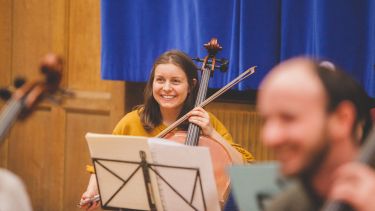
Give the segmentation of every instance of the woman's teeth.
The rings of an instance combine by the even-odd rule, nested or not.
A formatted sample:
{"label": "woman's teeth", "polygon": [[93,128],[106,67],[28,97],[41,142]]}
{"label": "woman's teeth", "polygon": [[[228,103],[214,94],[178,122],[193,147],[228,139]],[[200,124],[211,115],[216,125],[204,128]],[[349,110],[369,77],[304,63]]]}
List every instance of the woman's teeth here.
{"label": "woman's teeth", "polygon": [[167,99],[171,99],[175,97],[173,96],[169,96],[163,95],[162,97]]}

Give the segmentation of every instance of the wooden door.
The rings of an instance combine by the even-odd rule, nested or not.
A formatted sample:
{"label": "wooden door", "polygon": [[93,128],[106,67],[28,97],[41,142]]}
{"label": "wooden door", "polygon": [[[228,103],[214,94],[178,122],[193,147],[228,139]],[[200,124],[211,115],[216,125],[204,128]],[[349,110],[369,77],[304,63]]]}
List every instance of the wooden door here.
{"label": "wooden door", "polygon": [[123,82],[106,81],[100,80],[100,1],[82,0],[0,0],[0,62],[0,86],[8,86],[15,77],[22,76],[32,79],[38,76],[38,65],[42,56],[48,52],[54,52],[64,56],[63,86],[76,93],[74,98],[68,99],[59,107],[45,101],[39,105],[33,115],[24,122],[17,122],[12,129],[6,142],[0,146],[0,165],[9,169],[21,177],[25,184],[33,205],[34,210],[78,210],[76,205],[87,184],[89,175],[85,170],[85,166],[90,163],[88,149],[84,136],[87,132],[110,133],[115,124],[122,116],[124,112],[124,91],[125,87]]}

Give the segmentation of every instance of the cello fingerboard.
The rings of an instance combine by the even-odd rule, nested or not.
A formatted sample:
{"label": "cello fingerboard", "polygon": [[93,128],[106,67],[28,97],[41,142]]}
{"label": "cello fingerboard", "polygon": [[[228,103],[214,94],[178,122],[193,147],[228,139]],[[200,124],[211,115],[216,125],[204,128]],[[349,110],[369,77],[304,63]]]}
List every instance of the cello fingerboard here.
{"label": "cello fingerboard", "polygon": [[[211,70],[207,68],[202,68],[202,74],[201,81],[197,97],[195,105],[198,105],[205,100],[208,87],[208,84],[210,76]],[[187,137],[185,143],[187,145],[193,146],[197,146],[199,143],[199,139],[200,131],[201,131],[200,127],[192,123],[190,123],[188,128]]]}

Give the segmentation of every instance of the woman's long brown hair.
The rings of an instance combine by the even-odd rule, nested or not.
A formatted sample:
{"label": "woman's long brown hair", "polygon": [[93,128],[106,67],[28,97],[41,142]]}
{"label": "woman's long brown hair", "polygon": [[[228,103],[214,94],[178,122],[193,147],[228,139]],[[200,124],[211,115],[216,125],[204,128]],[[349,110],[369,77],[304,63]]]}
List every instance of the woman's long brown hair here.
{"label": "woman's long brown hair", "polygon": [[[181,51],[175,50],[171,50],[164,53],[158,58],[156,60],[153,65],[150,77],[146,85],[144,93],[144,104],[137,107],[140,117],[143,126],[146,131],[152,131],[156,127],[161,124],[163,120],[160,110],[159,105],[154,98],[153,95],[152,89],[156,67],[161,64],[173,64],[181,68],[186,74],[189,88],[189,92],[183,106],[178,118],[184,115],[194,107],[196,97],[199,86],[198,80],[197,67],[188,55],[187,55]],[[179,127],[185,130],[188,124],[183,124]],[[198,82],[194,83],[194,78]]]}

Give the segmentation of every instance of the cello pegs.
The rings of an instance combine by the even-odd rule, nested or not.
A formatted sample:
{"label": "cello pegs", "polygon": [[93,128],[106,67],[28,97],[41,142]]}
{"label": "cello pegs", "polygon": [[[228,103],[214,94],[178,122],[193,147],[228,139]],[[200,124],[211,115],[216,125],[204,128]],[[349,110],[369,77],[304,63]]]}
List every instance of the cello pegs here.
{"label": "cello pegs", "polygon": [[11,91],[9,91],[9,90],[5,88],[1,88],[0,91],[0,98],[5,101],[9,100],[10,99],[12,95]]}
{"label": "cello pegs", "polygon": [[26,83],[26,79],[23,77],[16,77],[13,82],[13,86],[6,88],[0,88],[0,98],[5,101],[9,100],[12,96],[12,92],[16,89],[17,89],[21,87]]}
{"label": "cello pegs", "polygon": [[229,62],[227,59],[223,58],[220,59],[216,61],[219,62],[221,65],[220,64],[218,69],[222,72],[226,72],[228,70],[228,66]]}
{"label": "cello pegs", "polygon": [[13,82],[13,84],[15,88],[19,88],[23,86],[25,84],[26,80],[24,77],[16,77]]}
{"label": "cello pegs", "polygon": [[204,62],[204,60],[199,58],[200,57],[196,57],[191,59],[194,61],[199,62]]}

